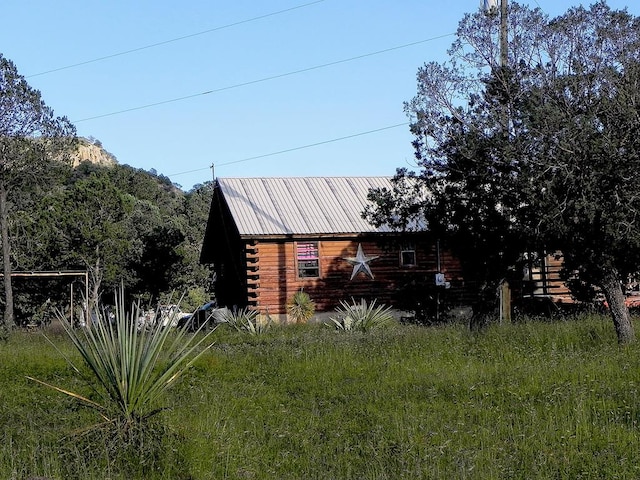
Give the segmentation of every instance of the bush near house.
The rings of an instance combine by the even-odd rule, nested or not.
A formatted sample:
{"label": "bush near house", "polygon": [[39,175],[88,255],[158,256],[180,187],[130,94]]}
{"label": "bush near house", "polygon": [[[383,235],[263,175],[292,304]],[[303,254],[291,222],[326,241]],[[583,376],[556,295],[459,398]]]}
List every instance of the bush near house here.
{"label": "bush near house", "polygon": [[316,306],[309,294],[301,290],[295,293],[289,301],[287,305],[287,312],[289,316],[294,323],[307,323],[312,318],[315,313]]}

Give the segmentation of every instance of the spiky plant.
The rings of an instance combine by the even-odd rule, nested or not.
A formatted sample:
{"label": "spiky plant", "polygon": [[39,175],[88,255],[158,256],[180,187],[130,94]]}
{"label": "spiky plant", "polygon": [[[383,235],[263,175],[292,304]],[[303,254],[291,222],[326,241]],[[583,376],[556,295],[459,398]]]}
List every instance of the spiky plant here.
{"label": "spiky plant", "polygon": [[225,310],[222,314],[222,321],[231,327],[242,333],[247,333],[254,336],[261,335],[268,331],[272,324],[269,316],[266,321],[261,321],[259,318],[259,312],[248,308],[241,308],[243,309]]}
{"label": "spiky plant", "polygon": [[287,304],[287,312],[295,323],[307,323],[312,318],[315,313],[315,304],[307,293],[301,290],[296,292]]}
{"label": "spiky plant", "polygon": [[82,395],[32,378],[36,381],[71,396],[96,409],[105,421],[97,426],[115,426],[119,433],[140,427],[146,420],[163,409],[158,400],[186,371],[209,346],[205,344],[213,330],[204,335],[192,335],[185,328],[175,329],[164,327],[162,322],[157,322],[149,328],[139,329],[136,321],[143,313],[138,305],[133,305],[129,312],[125,307],[124,288],[116,294],[115,317],[111,319],[104,311],[97,312],[92,322],[84,328],[76,329],[64,316],[59,315],[62,324],[90,371],[90,375],[85,374],[66,356],[67,361],[78,374],[82,376],[97,394],[100,400],[94,401]]}
{"label": "spiky plant", "polygon": [[390,307],[382,305],[376,306],[376,301],[374,300],[369,304],[362,298],[359,303],[352,299],[351,304],[341,301],[341,307],[336,308],[336,315],[330,317],[331,324],[338,330],[350,332],[357,331],[365,333],[371,330],[381,328],[390,325],[394,320]]}

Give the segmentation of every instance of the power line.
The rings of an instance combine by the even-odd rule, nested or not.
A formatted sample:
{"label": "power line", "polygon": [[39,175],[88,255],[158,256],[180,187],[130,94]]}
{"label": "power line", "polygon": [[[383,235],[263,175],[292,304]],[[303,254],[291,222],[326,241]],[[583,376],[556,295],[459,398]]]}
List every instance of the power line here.
{"label": "power line", "polygon": [[285,77],[307,72],[340,64],[385,53],[396,50],[402,49],[443,38],[454,35],[450,33],[410,43],[352,57],[327,63],[301,69],[245,82],[198,93],[166,100],[129,108],[108,113],[85,118],[73,121],[78,123],[121,114],[161,105],[185,100],[197,97],[221,92]]}
{"label": "power line", "polygon": [[[219,167],[231,165],[250,161],[273,156],[323,145],[362,136],[400,127],[409,125],[409,121],[397,124],[358,133],[327,140],[305,145],[269,153],[245,158],[215,165]],[[169,178],[211,169],[211,166],[167,175]]]}
{"label": "power line", "polygon": [[309,3],[303,4],[282,10],[243,20],[217,27],[191,34],[131,49],[81,62],[49,70],[27,76],[24,78],[30,78],[77,67],[129,54],[179,41],[232,27],[259,20],[313,5],[319,3],[326,1],[324,0],[316,0]]}

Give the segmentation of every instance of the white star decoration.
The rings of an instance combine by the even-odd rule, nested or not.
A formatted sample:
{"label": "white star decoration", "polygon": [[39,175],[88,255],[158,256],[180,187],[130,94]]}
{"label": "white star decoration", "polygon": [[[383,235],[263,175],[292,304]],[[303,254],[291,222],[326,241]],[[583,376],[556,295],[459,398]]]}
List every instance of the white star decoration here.
{"label": "white star decoration", "polygon": [[372,279],[374,278],[373,274],[368,263],[375,259],[379,257],[377,256],[367,257],[364,253],[360,243],[358,246],[357,253],[355,257],[348,257],[342,258],[354,266],[350,280],[352,280],[356,277],[358,273],[362,272],[366,275]]}

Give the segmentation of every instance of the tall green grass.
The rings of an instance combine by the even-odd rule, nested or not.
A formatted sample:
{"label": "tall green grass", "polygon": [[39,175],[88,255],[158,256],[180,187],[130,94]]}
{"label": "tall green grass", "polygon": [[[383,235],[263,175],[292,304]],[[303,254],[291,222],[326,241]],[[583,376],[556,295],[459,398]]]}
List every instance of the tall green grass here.
{"label": "tall green grass", "polygon": [[[579,320],[557,323],[529,322],[513,325],[494,325],[476,335],[459,325],[431,328],[398,325],[382,330],[344,335],[332,329],[312,324],[274,328],[262,336],[248,336],[222,326],[215,332],[215,347],[203,354],[169,394],[171,409],[161,414],[174,433],[166,439],[166,454],[175,460],[162,470],[142,472],[140,478],[229,479],[425,479],[640,478],[640,346],[619,347],[608,318],[586,317]],[[71,444],[61,448],[61,438],[88,420],[93,413],[64,397],[25,380],[24,375],[37,375],[56,383],[74,382],[74,376],[52,347],[37,336],[22,335],[0,346],[0,420],[5,426],[0,454],[0,478],[21,479],[35,474],[58,478],[107,478],[104,473],[78,463],[69,465]],[[73,355],[67,340],[59,336],[55,344]]]}

